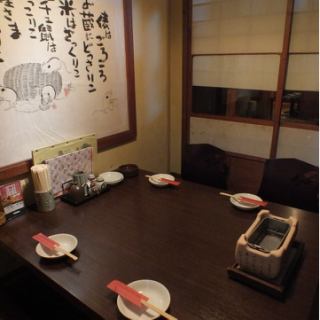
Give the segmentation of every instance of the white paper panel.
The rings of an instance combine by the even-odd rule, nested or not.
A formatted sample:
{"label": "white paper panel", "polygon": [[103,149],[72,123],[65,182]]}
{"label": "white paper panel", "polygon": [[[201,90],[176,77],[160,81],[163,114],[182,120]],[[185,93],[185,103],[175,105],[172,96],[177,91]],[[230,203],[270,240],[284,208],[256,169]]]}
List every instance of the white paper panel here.
{"label": "white paper panel", "polygon": [[277,82],[279,62],[279,55],[219,55],[217,56],[197,56],[193,58],[193,85],[200,86],[220,87],[246,89],[270,90],[275,91],[277,87]]}
{"label": "white paper panel", "polygon": [[318,131],[314,131],[301,129],[291,128],[282,127],[280,130],[278,147],[277,154],[277,158],[296,158],[317,166],[319,166],[319,135]]}
{"label": "white paper panel", "polygon": [[298,0],[300,1],[295,1],[294,12],[291,35],[290,46],[290,52],[318,52],[319,48],[319,0]]}
{"label": "white paper panel", "polygon": [[0,27],[1,31],[0,52],[0,117],[1,121],[0,132],[0,151],[0,167],[12,163],[31,158],[32,149],[60,142],[95,132],[98,138],[123,132],[129,129],[126,64],[124,34],[123,2],[116,0],[106,1],[98,0],[86,5],[78,1],[40,1],[12,0],[10,1],[0,1]]}
{"label": "white paper panel", "polygon": [[270,126],[266,126],[218,120],[201,118],[191,117],[190,130],[190,143],[208,143],[216,146],[226,151],[227,151],[265,158],[269,158],[272,134],[272,129]]}
{"label": "white paper panel", "polygon": [[210,3],[216,0],[194,0],[192,1],[193,5],[206,4]]}
{"label": "white paper panel", "polygon": [[240,53],[261,52],[281,52],[284,28],[286,5],[286,0],[220,0],[216,1],[194,1],[193,12],[192,41],[192,54],[209,53],[229,53],[236,52]]}
{"label": "white paper panel", "polygon": [[318,54],[291,54],[289,57],[286,84],[285,88],[288,90],[296,90],[315,91],[319,91],[319,58]]}

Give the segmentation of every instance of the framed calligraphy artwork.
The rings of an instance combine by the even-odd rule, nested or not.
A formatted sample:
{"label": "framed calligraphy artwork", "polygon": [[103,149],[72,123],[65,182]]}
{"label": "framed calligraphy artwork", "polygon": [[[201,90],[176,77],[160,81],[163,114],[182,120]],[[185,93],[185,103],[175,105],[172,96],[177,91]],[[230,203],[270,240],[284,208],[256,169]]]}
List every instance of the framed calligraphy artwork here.
{"label": "framed calligraphy artwork", "polygon": [[31,163],[31,150],[93,133],[98,137],[98,152],[135,139],[136,135],[135,100],[132,22],[132,7],[131,0],[45,0],[41,1],[29,0],[0,0],[0,151],[0,179],[4,179],[27,171]]}

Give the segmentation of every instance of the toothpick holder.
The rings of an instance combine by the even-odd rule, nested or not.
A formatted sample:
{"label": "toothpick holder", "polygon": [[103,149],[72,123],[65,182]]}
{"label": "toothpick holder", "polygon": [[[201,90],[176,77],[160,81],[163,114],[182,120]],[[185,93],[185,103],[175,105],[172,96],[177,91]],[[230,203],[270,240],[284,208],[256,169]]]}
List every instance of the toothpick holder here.
{"label": "toothpick holder", "polygon": [[37,207],[37,210],[41,212],[50,212],[54,210],[55,208],[55,203],[54,196],[52,190],[48,190],[50,191],[42,192],[35,191],[35,199]]}

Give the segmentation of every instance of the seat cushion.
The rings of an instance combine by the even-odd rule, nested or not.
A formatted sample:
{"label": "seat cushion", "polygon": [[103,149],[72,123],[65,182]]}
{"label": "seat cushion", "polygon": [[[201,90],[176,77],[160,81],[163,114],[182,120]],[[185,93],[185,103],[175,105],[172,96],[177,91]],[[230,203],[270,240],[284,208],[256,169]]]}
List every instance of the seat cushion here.
{"label": "seat cushion", "polygon": [[303,161],[296,159],[287,158],[285,159],[271,159],[266,161],[265,166],[264,173],[260,189],[258,194],[264,199],[270,201],[295,207],[311,211],[318,212],[319,210],[318,185],[319,186],[318,177],[319,179],[318,168]]}
{"label": "seat cushion", "polygon": [[214,146],[207,144],[191,144],[186,146],[186,148],[182,163],[182,177],[187,180],[212,186],[225,189],[227,188],[227,184],[228,170],[226,153],[222,150]]}

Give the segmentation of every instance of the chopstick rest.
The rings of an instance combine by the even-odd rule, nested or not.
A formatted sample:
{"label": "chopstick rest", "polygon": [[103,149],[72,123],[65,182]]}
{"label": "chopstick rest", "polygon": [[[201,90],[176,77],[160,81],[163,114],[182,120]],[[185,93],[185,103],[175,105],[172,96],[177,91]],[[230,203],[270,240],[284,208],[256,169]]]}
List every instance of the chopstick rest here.
{"label": "chopstick rest", "polygon": [[61,247],[61,246],[59,243],[49,238],[43,234],[41,233],[39,233],[35,235],[32,238],[37,241],[45,247],[51,250],[55,251],[59,251],[66,255],[75,261],[79,258]]}
{"label": "chopstick rest", "polygon": [[177,318],[176,318],[164,311],[160,309],[156,306],[147,301],[150,299],[132,288],[128,286],[122,282],[118,280],[114,280],[107,284],[106,287],[120,295],[121,297],[135,305],[142,308],[144,306],[151,309],[159,314],[169,320],[177,320]]}

